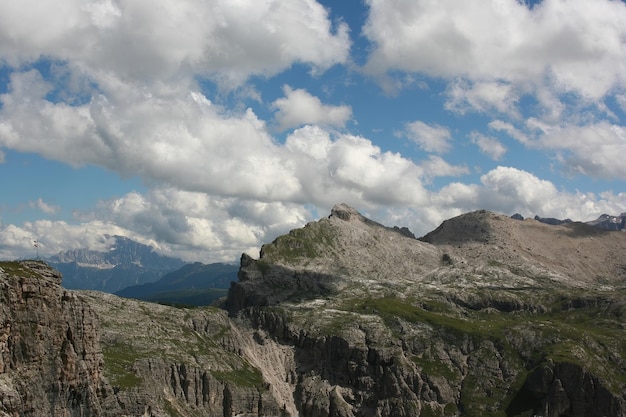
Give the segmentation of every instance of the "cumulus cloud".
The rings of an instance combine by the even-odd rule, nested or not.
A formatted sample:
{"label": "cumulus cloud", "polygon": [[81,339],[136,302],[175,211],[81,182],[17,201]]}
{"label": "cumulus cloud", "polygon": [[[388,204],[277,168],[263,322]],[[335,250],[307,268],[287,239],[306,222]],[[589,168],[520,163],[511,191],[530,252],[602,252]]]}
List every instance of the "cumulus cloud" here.
{"label": "cumulus cloud", "polygon": [[397,153],[385,152],[366,138],[347,134],[336,134],[333,138],[329,132],[317,126],[306,126],[296,130],[286,138],[285,147],[290,153],[290,157],[297,177],[302,179],[302,201],[309,201],[321,207],[329,207],[333,204],[341,201],[351,204],[360,204],[366,206],[373,204],[421,204],[427,197],[421,181],[425,170]]}
{"label": "cumulus cloud", "polygon": [[519,213],[526,217],[537,215],[544,217],[567,218],[583,221],[595,220],[601,213],[620,214],[626,205],[626,193],[605,192],[598,194],[559,190],[552,182],[541,179],[529,172],[510,167],[500,166],[482,175],[479,183],[469,184],[453,182],[432,193],[428,204],[399,207],[386,207],[375,212],[375,219],[387,225],[406,226],[419,237],[433,230],[445,220],[460,214],[480,209],[485,209],[508,215]]}
{"label": "cumulus cloud", "polygon": [[[341,190],[330,198],[331,203],[304,206],[300,203],[266,202],[228,197],[217,197],[195,192],[182,191],[171,188],[155,188],[144,194],[132,192],[118,198],[101,201],[96,208],[77,213],[75,223],[43,220],[15,225],[0,224],[0,259],[8,259],[33,253],[33,239],[41,243],[40,255],[49,256],[68,249],[89,247],[98,250],[106,250],[108,243],[104,235],[124,235],[145,244],[154,246],[159,252],[191,261],[216,262],[234,262],[244,252],[256,257],[261,245],[288,231],[325,215],[336,201],[346,201],[370,217],[385,224],[409,227],[416,235],[420,236],[434,229],[444,220],[462,213],[483,208],[506,214],[518,212],[527,217],[536,215],[581,220],[593,220],[600,213],[620,213],[626,205],[626,193],[572,193],[560,190],[550,181],[543,180],[531,173],[511,167],[500,166],[483,175],[478,184],[451,183],[437,191],[429,192],[411,185],[375,179],[363,194],[380,187],[390,188],[392,193],[407,193],[407,203],[391,205],[370,199],[366,204],[359,193]],[[435,156],[429,162],[436,164],[443,162]],[[310,152],[311,158],[324,156],[320,153]],[[373,150],[362,142],[364,153]],[[347,141],[358,141],[357,137],[341,139]],[[378,157],[394,159],[395,154]],[[345,177],[346,182],[354,181],[355,177]],[[365,174],[360,172],[358,180],[365,178]],[[369,162],[368,168],[375,166],[375,162]],[[402,160],[395,160],[402,167]],[[323,186],[320,181],[315,186]],[[327,145],[334,146],[331,140]]]}
{"label": "cumulus cloud", "polygon": [[437,155],[432,155],[420,164],[424,171],[424,177],[427,179],[433,179],[436,177],[455,177],[469,174],[469,169],[465,166],[456,166],[449,163]]}
{"label": "cumulus cloud", "polygon": [[482,198],[494,209],[507,213],[519,212],[527,216],[538,214],[542,216],[561,218],[568,218],[585,221],[597,218],[600,213],[621,213],[626,203],[626,193],[618,193],[606,192],[599,195],[578,192],[572,193],[557,189],[555,185],[549,181],[540,179],[531,173],[514,168],[500,166],[481,177],[481,181],[484,186]]}
{"label": "cumulus cloud", "polygon": [[519,84],[547,82],[557,90],[574,92],[598,100],[615,86],[622,85],[626,79],[626,51],[621,47],[625,34],[626,6],[623,2],[604,0],[595,1],[577,0],[573,1],[545,0],[529,8],[522,2],[510,0],[500,1],[469,0],[460,3],[454,0],[434,1],[368,0],[370,12],[362,33],[375,44],[365,69],[372,73],[382,73],[392,70],[424,73],[437,77],[453,78],[458,77],[474,80],[502,81]]}
{"label": "cumulus cloud", "polygon": [[626,152],[626,127],[602,121],[597,123],[581,126],[558,126],[551,129],[541,137],[541,147],[556,150],[561,161],[569,172],[587,175],[598,178],[626,180],[626,165],[622,159]]}
{"label": "cumulus cloud", "polygon": [[554,124],[545,123],[533,118],[527,120],[523,128],[518,128],[507,122],[497,120],[490,123],[489,127],[497,131],[503,131],[523,144],[530,148],[554,153],[554,159],[560,162],[565,173],[569,175],[579,174],[597,178],[612,180],[626,180],[626,170],[620,156],[626,152],[626,127],[606,121],[599,121],[581,125],[568,123]]}
{"label": "cumulus cloud", "polygon": [[350,43],[347,26],[344,22],[333,26],[324,7],[313,0],[275,1],[181,0],[168,0],[157,3],[138,1],[127,2],[66,0],[44,5],[34,0],[25,0],[19,3],[5,4],[0,19],[0,55],[10,66],[19,67],[22,63],[35,61],[44,55],[62,61],[67,61],[89,73],[103,72],[114,74],[125,80],[148,80],[167,79],[194,74],[205,74],[237,85],[253,74],[266,75],[274,74],[298,62],[310,65],[317,71],[347,60]]}
{"label": "cumulus cloud", "polygon": [[526,217],[537,215],[564,219],[569,218],[582,221],[588,221],[596,218],[602,213],[620,214],[626,204],[626,193],[605,192],[598,195],[593,193],[571,192],[560,190],[550,181],[544,180],[529,172],[511,167],[499,166],[480,177],[480,184],[451,183],[432,195],[432,206],[426,208],[431,218],[440,222],[454,215],[478,209],[486,209],[506,214],[520,213]]}
{"label": "cumulus cloud", "polygon": [[[237,114],[229,113],[214,105],[199,92],[156,88],[147,90],[128,83],[107,86],[108,97],[101,95],[82,105],[74,106],[49,101],[45,97],[44,83],[36,70],[12,75],[12,91],[0,97],[3,106],[0,112],[0,144],[22,152],[32,152],[76,166],[91,164],[102,166],[127,176],[139,175],[148,180],[162,181],[186,189],[224,194],[273,198],[285,198],[297,191],[297,181],[289,181],[293,177],[261,120],[250,110]],[[16,86],[27,84],[32,86],[26,96]]]}
{"label": "cumulus cloud", "polygon": [[344,127],[346,122],[352,117],[352,111],[350,106],[343,105],[337,106],[322,104],[319,98],[312,95],[303,89],[293,89],[289,86],[285,85],[282,89],[286,97],[278,99],[272,103],[272,108],[277,110],[275,117],[279,130],[284,130],[308,124],[316,124],[325,126]]}
{"label": "cumulus cloud", "polygon": [[[9,87],[0,97],[0,148],[32,153],[77,167],[95,164],[126,177],[140,176],[149,190],[102,201],[93,210],[78,212],[74,223],[59,221],[26,222],[21,225],[0,225],[0,258],[32,251],[32,239],[40,240],[44,255],[75,247],[104,247],[103,234],[121,234],[189,260],[233,261],[244,251],[256,252],[261,244],[328,211],[336,202],[346,202],[388,224],[408,225],[419,235],[433,229],[444,219],[477,208],[580,219],[621,212],[626,204],[624,194],[568,193],[526,171],[502,166],[486,173],[477,184],[454,183],[432,191],[433,178],[469,175],[467,166],[451,164],[436,154],[418,162],[381,148],[365,137],[340,131],[353,117],[351,106],[324,103],[306,90],[284,86],[284,96],[269,105],[279,130],[288,131],[284,142],[272,137],[260,110],[224,107],[202,87],[208,79],[219,92],[238,90],[228,98],[251,100],[264,105],[251,79],[265,79],[295,66],[303,66],[314,74],[350,61],[349,28],[340,20],[331,21],[327,10],[314,0],[231,1],[227,0],[101,1],[63,0],[52,5],[26,0],[5,4],[0,15],[0,64],[11,73]],[[492,131],[505,133],[531,150],[551,152],[568,172],[624,180],[626,173],[617,156],[624,154],[624,129],[617,116],[608,114],[611,124],[584,110],[602,108],[606,95],[616,95],[606,102],[624,109],[626,14],[623,1],[544,0],[531,8],[519,1],[432,1],[368,0],[369,14],[363,33],[372,43],[365,71],[384,81],[390,91],[423,84],[422,74],[450,82],[441,97],[452,118],[478,112]],[[452,149],[453,137],[449,128],[416,120],[401,127],[403,135],[428,153],[443,154]],[[507,150],[497,139],[477,131],[469,136],[480,151],[499,161]],[[29,205],[51,215],[59,209],[40,198]]]}
{"label": "cumulus cloud", "polygon": [[476,144],[482,153],[488,156],[492,159],[497,161],[501,159],[503,155],[507,152],[507,148],[497,139],[493,137],[487,136],[475,131],[470,134],[470,136],[472,143]]}
{"label": "cumulus cloud", "polygon": [[451,149],[451,134],[448,128],[438,125],[430,125],[418,120],[410,123],[407,123],[405,127],[404,134],[406,137],[415,143],[422,149],[428,152],[441,153],[445,153]]}

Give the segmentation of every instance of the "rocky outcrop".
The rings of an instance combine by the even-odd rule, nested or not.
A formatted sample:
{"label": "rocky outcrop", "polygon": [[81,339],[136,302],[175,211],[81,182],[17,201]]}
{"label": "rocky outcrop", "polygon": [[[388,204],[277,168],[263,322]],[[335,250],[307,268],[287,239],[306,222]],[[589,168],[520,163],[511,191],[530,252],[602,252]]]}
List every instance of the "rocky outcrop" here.
{"label": "rocky outcrop", "polygon": [[100,347],[97,320],[91,308],[72,293],[60,289],[61,275],[41,262],[23,262],[3,263],[0,272],[0,321],[2,325],[0,334],[0,414],[10,416],[74,416],[107,415],[107,410],[102,409],[104,397],[110,393],[102,378],[102,355]]}

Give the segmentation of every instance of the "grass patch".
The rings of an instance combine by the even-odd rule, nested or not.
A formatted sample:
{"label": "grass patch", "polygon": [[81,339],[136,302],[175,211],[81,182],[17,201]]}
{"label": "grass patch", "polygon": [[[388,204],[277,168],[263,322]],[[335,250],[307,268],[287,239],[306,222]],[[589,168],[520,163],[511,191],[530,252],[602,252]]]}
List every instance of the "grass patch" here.
{"label": "grass patch", "polygon": [[451,381],[455,381],[461,378],[460,372],[456,369],[441,361],[437,359],[420,357],[414,356],[412,359],[414,363],[421,368],[422,372],[428,375],[433,376],[438,376],[442,377],[447,380]]}
{"label": "grass patch", "polygon": [[322,226],[316,223],[310,223],[303,228],[291,230],[287,235],[280,236],[270,244],[263,246],[263,257],[271,261],[293,261],[299,259],[314,259],[328,252],[326,248],[334,246],[335,237],[332,231],[327,227]]}
{"label": "grass patch", "polygon": [[140,357],[133,347],[127,344],[121,343],[105,347],[103,350],[105,370],[105,374],[112,385],[121,389],[126,389],[136,387],[142,383],[142,379],[132,371],[132,367],[136,361]]}
{"label": "grass patch", "polygon": [[217,379],[223,382],[231,383],[243,387],[258,387],[263,385],[263,378],[261,372],[256,368],[245,362],[242,368],[229,371],[217,371],[215,370],[211,371],[212,375]]}
{"label": "grass patch", "polygon": [[[28,278],[26,277],[40,276],[37,272],[25,266],[19,261],[0,261],[0,266],[5,272],[8,275]],[[43,265],[47,265],[41,261],[30,261],[33,262],[38,262]]]}

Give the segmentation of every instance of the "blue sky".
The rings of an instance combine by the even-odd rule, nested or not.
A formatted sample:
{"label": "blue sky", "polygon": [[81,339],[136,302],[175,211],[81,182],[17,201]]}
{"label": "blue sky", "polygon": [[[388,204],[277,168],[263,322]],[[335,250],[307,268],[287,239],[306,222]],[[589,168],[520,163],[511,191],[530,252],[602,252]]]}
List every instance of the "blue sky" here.
{"label": "blue sky", "polygon": [[416,1],[389,0],[341,1],[163,0],[157,3],[141,0],[62,0],[49,5],[33,0],[0,3],[0,178],[3,192],[0,201],[0,259],[33,256],[32,241],[39,240],[44,257],[72,248],[106,249],[105,233],[124,235],[190,261],[236,261],[243,251],[256,257],[261,244],[329,213],[333,205],[344,201],[383,224],[409,227],[418,236],[430,231],[447,218],[480,208],[503,213],[588,220],[626,211],[626,125],[626,3],[622,1],[552,0],[518,2],[514,0]]}

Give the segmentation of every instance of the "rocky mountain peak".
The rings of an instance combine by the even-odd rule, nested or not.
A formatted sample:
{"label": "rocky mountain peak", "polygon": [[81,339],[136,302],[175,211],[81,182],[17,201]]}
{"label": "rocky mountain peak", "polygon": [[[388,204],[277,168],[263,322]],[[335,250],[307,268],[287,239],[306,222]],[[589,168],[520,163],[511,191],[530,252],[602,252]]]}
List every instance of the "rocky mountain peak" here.
{"label": "rocky mountain peak", "polygon": [[505,216],[484,210],[479,210],[472,212],[463,214],[444,221],[438,228],[420,238],[422,241],[434,244],[448,244],[468,242],[488,242],[494,233],[494,220],[502,221]]}
{"label": "rocky mountain peak", "polygon": [[335,217],[345,221],[364,221],[365,217],[360,214],[357,210],[344,203],[341,203],[334,206],[331,211],[330,217]]}

